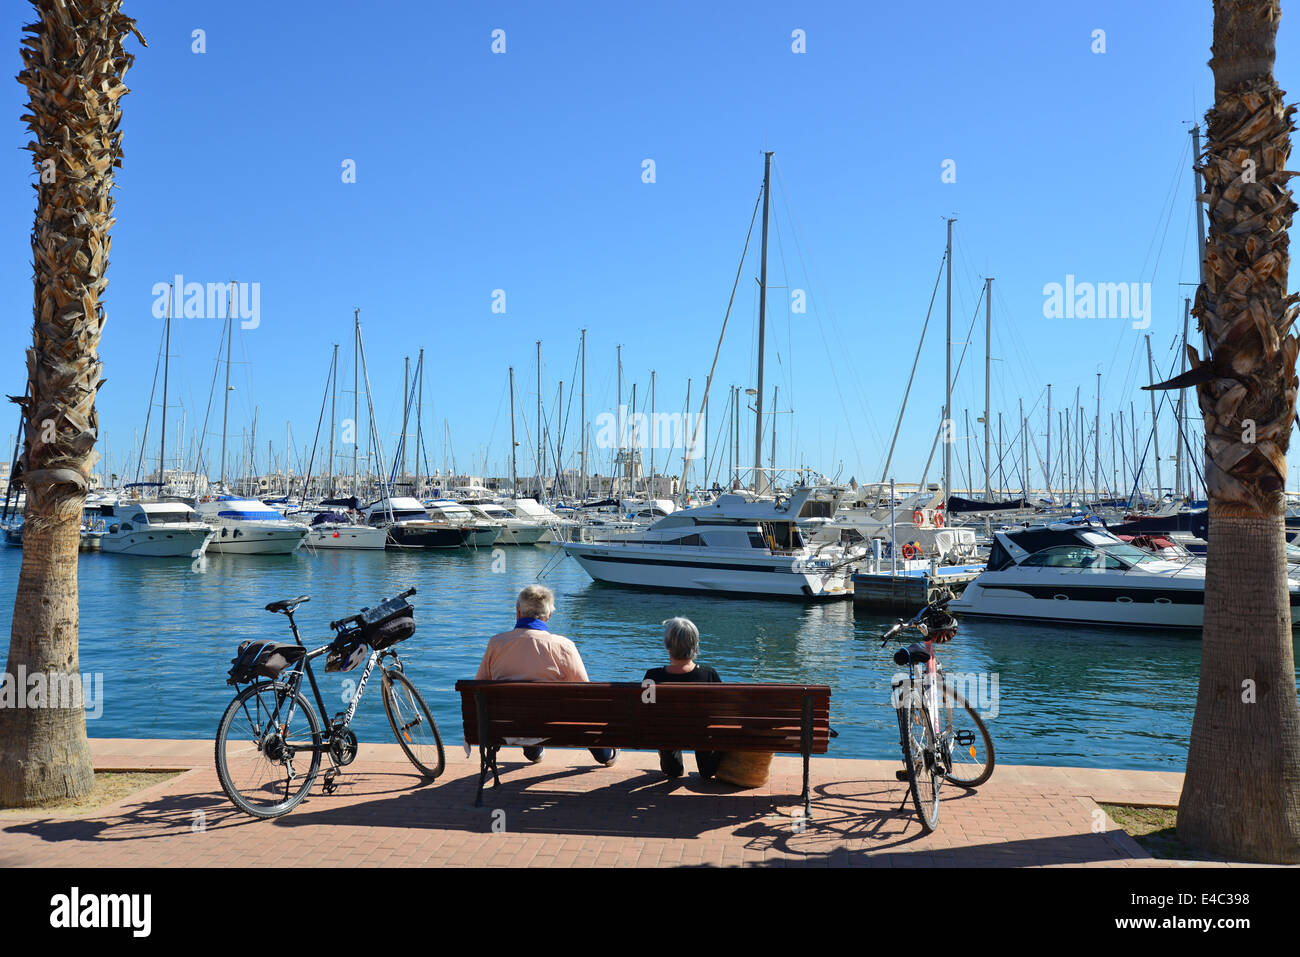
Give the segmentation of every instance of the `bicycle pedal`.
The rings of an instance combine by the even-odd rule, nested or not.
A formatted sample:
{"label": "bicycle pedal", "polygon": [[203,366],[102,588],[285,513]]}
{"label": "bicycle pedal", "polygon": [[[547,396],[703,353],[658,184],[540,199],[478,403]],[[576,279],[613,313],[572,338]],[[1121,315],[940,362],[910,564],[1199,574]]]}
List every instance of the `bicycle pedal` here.
{"label": "bicycle pedal", "polygon": [[909,773],[905,770],[896,770],[896,779],[899,781],[906,782],[910,780]]}

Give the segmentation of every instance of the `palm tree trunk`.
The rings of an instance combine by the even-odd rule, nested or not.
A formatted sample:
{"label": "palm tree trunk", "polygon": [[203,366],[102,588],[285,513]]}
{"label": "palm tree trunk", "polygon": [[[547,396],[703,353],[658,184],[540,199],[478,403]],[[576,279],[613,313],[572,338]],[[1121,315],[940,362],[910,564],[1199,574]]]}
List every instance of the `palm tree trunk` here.
{"label": "palm tree trunk", "polygon": [[127,90],[121,81],[133,59],[122,47],[127,32],[139,36],[132,21],[120,13],[121,0],[32,0],[39,20],[24,27],[21,81],[28,89],[30,114],[23,116],[35,138],[29,143],[37,173],[37,210],[32,235],[34,271],[33,347],[27,352],[28,384],[20,403],[25,413],[25,442],[18,473],[27,495],[23,550],[6,671],[10,707],[0,707],[0,806],[25,806],[88,793],[94,780],[79,683],[77,562],[80,518],[91,471],[98,425],[94,399],[101,382],[97,348],[105,316],[99,300],[106,286],[114,168],[121,164],[120,98]]}
{"label": "palm tree trunk", "polygon": [[1287,107],[1273,77],[1274,49],[1280,11],[1279,0],[1214,0],[1214,37],[1210,65],[1215,75],[1215,105],[1207,114],[1209,136],[1204,171],[1210,224],[1205,253],[1206,279],[1198,290],[1195,311],[1209,352],[1203,360],[1189,347],[1189,356],[1202,375],[1197,394],[1205,420],[1209,530],[1201,675],[1178,821],[1178,836],[1192,845],[1235,859],[1279,863],[1300,862],[1300,728],[1284,545],[1284,495],[1287,449],[1295,413],[1297,340],[1292,330],[1298,297],[1287,295],[1288,231],[1296,207],[1286,183],[1294,107]]}

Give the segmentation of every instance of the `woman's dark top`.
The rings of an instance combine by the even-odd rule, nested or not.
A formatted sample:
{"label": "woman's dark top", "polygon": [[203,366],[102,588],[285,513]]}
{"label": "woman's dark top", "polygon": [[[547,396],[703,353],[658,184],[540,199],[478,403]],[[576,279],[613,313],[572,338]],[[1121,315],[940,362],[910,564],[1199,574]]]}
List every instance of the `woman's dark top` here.
{"label": "woman's dark top", "polygon": [[669,672],[665,667],[653,668],[646,672],[645,679],[651,680],[657,683],[664,682],[691,682],[722,683],[722,679],[711,666],[697,664],[690,672],[682,673]]}

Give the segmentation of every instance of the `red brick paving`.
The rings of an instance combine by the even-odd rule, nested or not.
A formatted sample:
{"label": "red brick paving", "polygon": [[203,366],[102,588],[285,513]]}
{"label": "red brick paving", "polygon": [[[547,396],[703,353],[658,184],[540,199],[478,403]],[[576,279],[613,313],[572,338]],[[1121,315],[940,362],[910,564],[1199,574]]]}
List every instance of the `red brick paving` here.
{"label": "red brick paving", "polygon": [[893,777],[898,762],[823,758],[812,761],[813,820],[800,822],[801,760],[777,756],[768,786],[752,792],[702,781],[694,775],[667,782],[652,752],[623,752],[613,769],[594,767],[585,752],[549,749],[542,765],[529,765],[513,748],[503,753],[502,786],[485,790],[483,808],[473,807],[478,761],[450,748],[447,770],[436,782],[423,783],[394,745],[363,745],[358,760],[343,773],[337,793],[325,796],[318,783],[300,807],[276,821],[256,821],[233,808],[217,782],[210,741],[92,740],[97,769],[185,768],[185,774],[83,815],[0,811],[0,867],[19,866],[502,866],[515,867],[838,866],[1188,866],[1188,862],[1156,861],[1101,813],[1096,802],[1177,805],[1181,774],[1000,765],[989,782],[974,792],[945,786],[938,831],[924,836],[902,785]]}

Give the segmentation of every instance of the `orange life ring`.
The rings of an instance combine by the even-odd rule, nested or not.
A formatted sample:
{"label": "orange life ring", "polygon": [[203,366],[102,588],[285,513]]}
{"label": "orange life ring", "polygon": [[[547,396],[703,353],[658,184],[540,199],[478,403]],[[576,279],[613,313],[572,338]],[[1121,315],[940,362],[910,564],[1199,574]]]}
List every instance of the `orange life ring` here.
{"label": "orange life ring", "polygon": [[918,526],[924,526],[924,514],[920,509],[914,511],[913,516],[913,523]]}
{"label": "orange life ring", "polygon": [[911,543],[905,543],[902,547],[902,555],[905,560],[912,560],[916,555],[916,550]]}
{"label": "orange life ring", "polygon": [[943,514],[941,511],[937,511],[934,519],[936,527],[943,528],[945,523]]}

